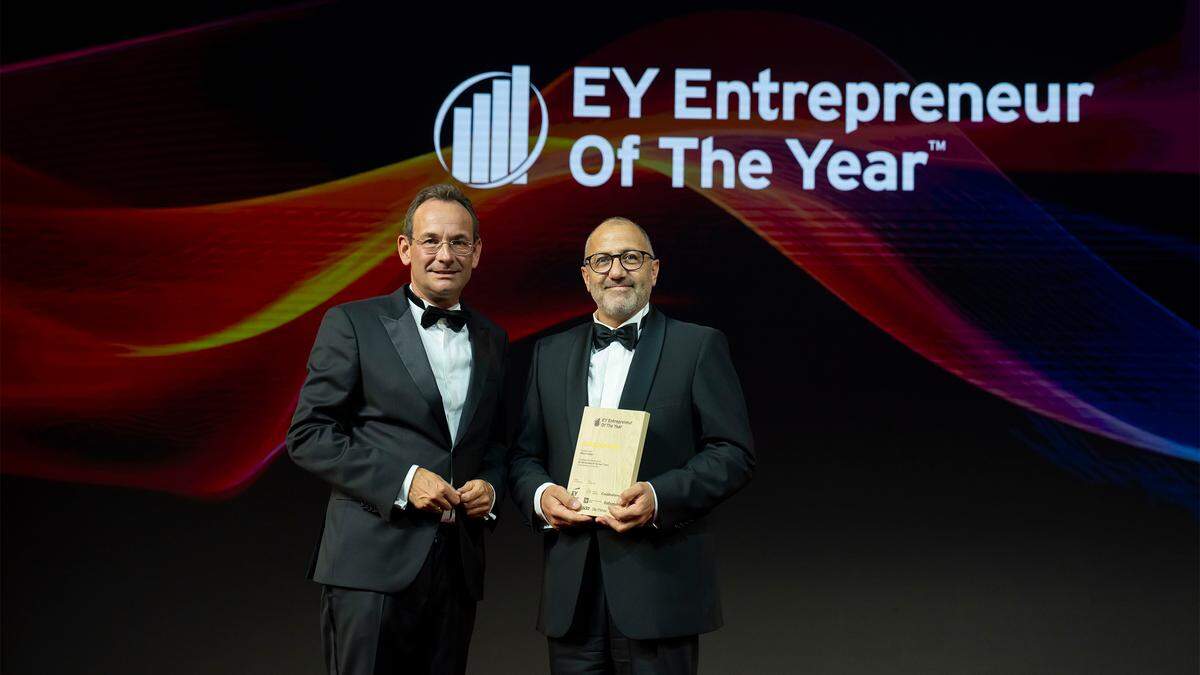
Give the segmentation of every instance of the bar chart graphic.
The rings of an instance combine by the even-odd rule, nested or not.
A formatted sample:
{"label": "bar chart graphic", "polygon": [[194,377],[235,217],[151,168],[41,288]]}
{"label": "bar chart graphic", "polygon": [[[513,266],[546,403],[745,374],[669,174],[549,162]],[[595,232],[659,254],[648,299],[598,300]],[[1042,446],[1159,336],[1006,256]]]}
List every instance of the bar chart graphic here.
{"label": "bar chart graphic", "polygon": [[[459,84],[446,98],[439,111],[434,125],[434,145],[437,156],[443,167],[458,181],[476,188],[492,188],[510,184],[525,184],[528,180],[527,172],[540,153],[548,133],[548,113],[542,93],[530,83],[530,66],[514,65],[510,72],[494,71],[476,75]],[[540,112],[539,129],[536,137],[530,134],[530,111],[535,101]],[[443,126],[449,114],[450,162],[448,167],[444,154]]]}

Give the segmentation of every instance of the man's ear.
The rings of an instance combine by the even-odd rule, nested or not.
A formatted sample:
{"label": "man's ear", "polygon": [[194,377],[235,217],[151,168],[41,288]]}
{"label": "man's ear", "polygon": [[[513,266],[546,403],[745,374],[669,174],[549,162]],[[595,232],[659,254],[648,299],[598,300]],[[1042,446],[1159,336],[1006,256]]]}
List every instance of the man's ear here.
{"label": "man's ear", "polygon": [[651,284],[653,288],[656,284],[659,273],[660,267],[660,259],[655,259],[651,261],[650,271],[651,273]]}
{"label": "man's ear", "polygon": [[411,265],[411,243],[406,235],[400,234],[397,238],[397,250],[402,263],[407,266]]}
{"label": "man's ear", "polygon": [[476,239],[476,244],[474,249],[472,253],[472,257],[471,268],[474,269],[478,266],[481,254],[483,244],[482,239]]}

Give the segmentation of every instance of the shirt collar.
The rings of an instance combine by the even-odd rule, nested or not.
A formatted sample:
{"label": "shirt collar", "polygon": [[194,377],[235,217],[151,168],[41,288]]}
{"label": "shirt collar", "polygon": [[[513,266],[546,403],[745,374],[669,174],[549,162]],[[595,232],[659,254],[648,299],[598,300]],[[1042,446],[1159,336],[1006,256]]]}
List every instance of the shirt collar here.
{"label": "shirt collar", "polygon": [[[426,309],[409,298],[406,293],[406,299],[414,316],[418,326],[421,326],[421,320]],[[459,302],[447,309],[453,310],[457,310],[461,309],[461,302]],[[444,319],[438,321],[434,326],[440,326],[444,325],[445,321]]]}

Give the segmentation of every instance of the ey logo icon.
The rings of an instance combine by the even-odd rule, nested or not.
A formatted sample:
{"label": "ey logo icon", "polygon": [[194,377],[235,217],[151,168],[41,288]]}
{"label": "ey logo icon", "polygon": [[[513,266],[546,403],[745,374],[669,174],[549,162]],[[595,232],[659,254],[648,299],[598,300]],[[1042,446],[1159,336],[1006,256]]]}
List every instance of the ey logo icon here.
{"label": "ey logo icon", "polygon": [[[523,184],[527,182],[526,173],[543,149],[548,133],[548,113],[545,101],[540,91],[529,83],[530,66],[513,66],[511,72],[490,71],[473,76],[456,86],[445,99],[437,114],[433,134],[434,146],[439,162],[457,180],[476,188],[494,188],[512,183]],[[531,151],[529,145],[531,140],[529,112],[534,97],[540,109],[540,128]],[[450,151],[452,164],[448,166],[443,154],[443,126],[453,105]],[[482,85],[490,82],[490,92]],[[464,105],[454,105],[461,100]]]}

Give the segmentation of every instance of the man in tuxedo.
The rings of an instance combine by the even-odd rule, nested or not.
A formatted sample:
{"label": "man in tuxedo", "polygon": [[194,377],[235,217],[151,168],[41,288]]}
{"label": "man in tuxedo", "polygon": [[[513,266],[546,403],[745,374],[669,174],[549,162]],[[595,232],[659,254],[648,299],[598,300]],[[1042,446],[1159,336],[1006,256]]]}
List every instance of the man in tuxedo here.
{"label": "man in tuxedo", "polygon": [[332,486],[321,537],[308,576],[323,585],[321,619],[328,672],[342,674],[413,672],[463,673],[478,600],[482,597],[484,559],[482,530],[506,482],[506,449],[499,430],[503,423],[498,408],[508,339],[504,331],[460,302],[460,296],[480,258],[482,247],[477,218],[469,200],[453,185],[436,185],[420,191],[409,208],[396,245],[402,262],[411,268],[411,283],[390,294],[335,306],[326,312],[315,341],[286,445],[294,461]]}
{"label": "man in tuxedo", "polygon": [[[715,571],[712,510],[749,482],[756,462],[743,395],[724,335],[717,330],[671,319],[648,303],[661,267],[645,231],[628,219],[614,218],[602,222],[588,237],[580,274],[597,307],[590,321],[540,340],[535,346],[520,429],[510,468],[514,500],[544,538],[544,573],[537,628],[548,637],[551,669],[554,673],[696,673],[698,663],[698,635],[723,625]],[[608,516],[593,519],[578,512],[580,505],[566,490],[584,406],[645,410],[651,414],[637,482],[624,491]]]}

